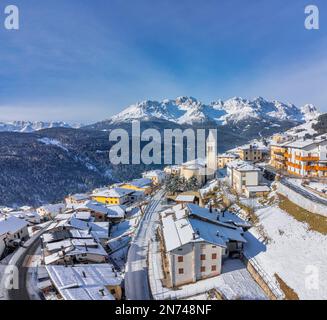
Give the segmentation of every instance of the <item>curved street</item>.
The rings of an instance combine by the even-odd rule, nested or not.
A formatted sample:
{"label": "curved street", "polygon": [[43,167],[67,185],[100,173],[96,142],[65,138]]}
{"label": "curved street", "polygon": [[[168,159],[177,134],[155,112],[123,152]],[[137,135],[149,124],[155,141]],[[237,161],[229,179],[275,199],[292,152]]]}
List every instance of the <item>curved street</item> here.
{"label": "curved street", "polygon": [[315,195],[311,192],[307,191],[303,188],[300,187],[285,179],[281,179],[280,182],[287,187],[291,189],[304,197],[314,202],[327,206],[327,200],[322,199],[322,198]]}

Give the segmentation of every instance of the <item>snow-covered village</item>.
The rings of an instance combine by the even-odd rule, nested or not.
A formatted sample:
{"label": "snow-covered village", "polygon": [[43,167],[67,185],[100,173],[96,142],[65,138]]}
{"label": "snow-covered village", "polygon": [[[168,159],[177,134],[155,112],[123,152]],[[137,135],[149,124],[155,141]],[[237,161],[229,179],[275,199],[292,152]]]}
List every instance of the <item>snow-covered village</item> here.
{"label": "snow-covered village", "polygon": [[[272,300],[327,299],[327,190],[327,134],[316,135],[311,126],[317,121],[311,119],[303,125],[264,139],[255,140],[220,154],[210,147],[209,136],[206,145],[208,157],[144,172],[136,179],[97,188],[85,193],[69,194],[60,202],[40,206],[0,207],[0,251],[2,274],[1,299],[66,300]],[[14,267],[24,271],[24,286],[19,290],[12,290],[15,286]],[[210,161],[214,161],[217,168],[216,172],[209,172]]]}
{"label": "snow-covered village", "polygon": [[46,318],[50,316],[79,318],[87,316],[119,319],[191,317],[240,317],[281,317],[289,307],[303,316],[312,317],[318,306],[327,300],[327,89],[327,63],[326,0],[260,0],[157,0],[81,0],[14,0],[3,0],[0,19],[0,122],[0,320],[24,312],[28,316]]}

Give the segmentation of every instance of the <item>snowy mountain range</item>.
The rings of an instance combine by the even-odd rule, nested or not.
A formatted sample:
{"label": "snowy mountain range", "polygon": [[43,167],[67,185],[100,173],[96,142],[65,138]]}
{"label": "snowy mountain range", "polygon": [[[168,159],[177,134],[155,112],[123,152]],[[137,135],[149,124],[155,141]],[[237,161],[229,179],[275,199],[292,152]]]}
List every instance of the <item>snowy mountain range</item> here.
{"label": "snowy mountain range", "polygon": [[48,122],[36,121],[34,122],[30,121],[15,121],[11,122],[0,122],[0,132],[19,132],[30,133],[32,132],[50,128],[77,128],[81,126],[79,125],[71,125],[65,122]]}
{"label": "snowy mountain range", "polygon": [[299,108],[292,104],[288,104],[277,101],[268,101],[260,97],[253,100],[249,100],[237,97],[225,101],[219,100],[206,105],[192,97],[179,97],[174,100],[170,100],[166,99],[160,102],[147,100],[130,106],[121,112],[107,120],[108,123],[113,123],[130,122],[134,120],[146,121],[161,120],[169,121],[178,124],[189,124],[205,122],[214,122],[218,125],[236,124],[244,121],[255,120],[265,120],[290,121],[300,123],[319,117],[319,113],[315,106],[309,104]]}

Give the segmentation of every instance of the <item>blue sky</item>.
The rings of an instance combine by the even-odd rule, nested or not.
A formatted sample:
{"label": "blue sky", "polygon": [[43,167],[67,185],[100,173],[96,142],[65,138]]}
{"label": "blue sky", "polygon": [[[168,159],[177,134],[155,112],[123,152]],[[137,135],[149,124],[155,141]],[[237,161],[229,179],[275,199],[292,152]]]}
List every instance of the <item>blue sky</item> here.
{"label": "blue sky", "polygon": [[[173,98],[183,95],[193,96],[205,102],[239,96],[250,98],[258,96],[294,103],[300,106],[306,103],[313,103],[327,113],[327,28],[327,4],[325,0],[178,0],[23,0],[2,0],[0,4],[0,121],[17,120],[61,120],[86,123],[107,118],[130,104],[147,99]],[[16,4],[20,10],[20,31],[8,31],[4,29],[1,14],[6,4]],[[320,10],[320,30],[307,31],[304,27],[304,7],[309,4],[317,4]]]}

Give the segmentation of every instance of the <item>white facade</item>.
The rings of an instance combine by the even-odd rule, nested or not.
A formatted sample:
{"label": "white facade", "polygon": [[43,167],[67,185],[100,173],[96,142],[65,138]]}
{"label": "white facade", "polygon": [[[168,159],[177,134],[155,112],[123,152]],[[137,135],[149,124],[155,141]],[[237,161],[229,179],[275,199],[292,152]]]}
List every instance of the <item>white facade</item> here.
{"label": "white facade", "polygon": [[224,253],[224,248],[216,245],[205,242],[196,242],[194,243],[189,243],[170,252],[169,251],[168,257],[171,268],[171,286],[176,287],[185,284],[195,282],[199,280],[219,275],[221,273],[222,263],[222,257]]}
{"label": "white facade", "polygon": [[238,193],[243,195],[246,191],[246,187],[253,186],[259,186],[260,180],[261,170],[256,167],[243,161],[239,160],[240,161],[235,161],[227,164],[227,174],[229,185]]}

